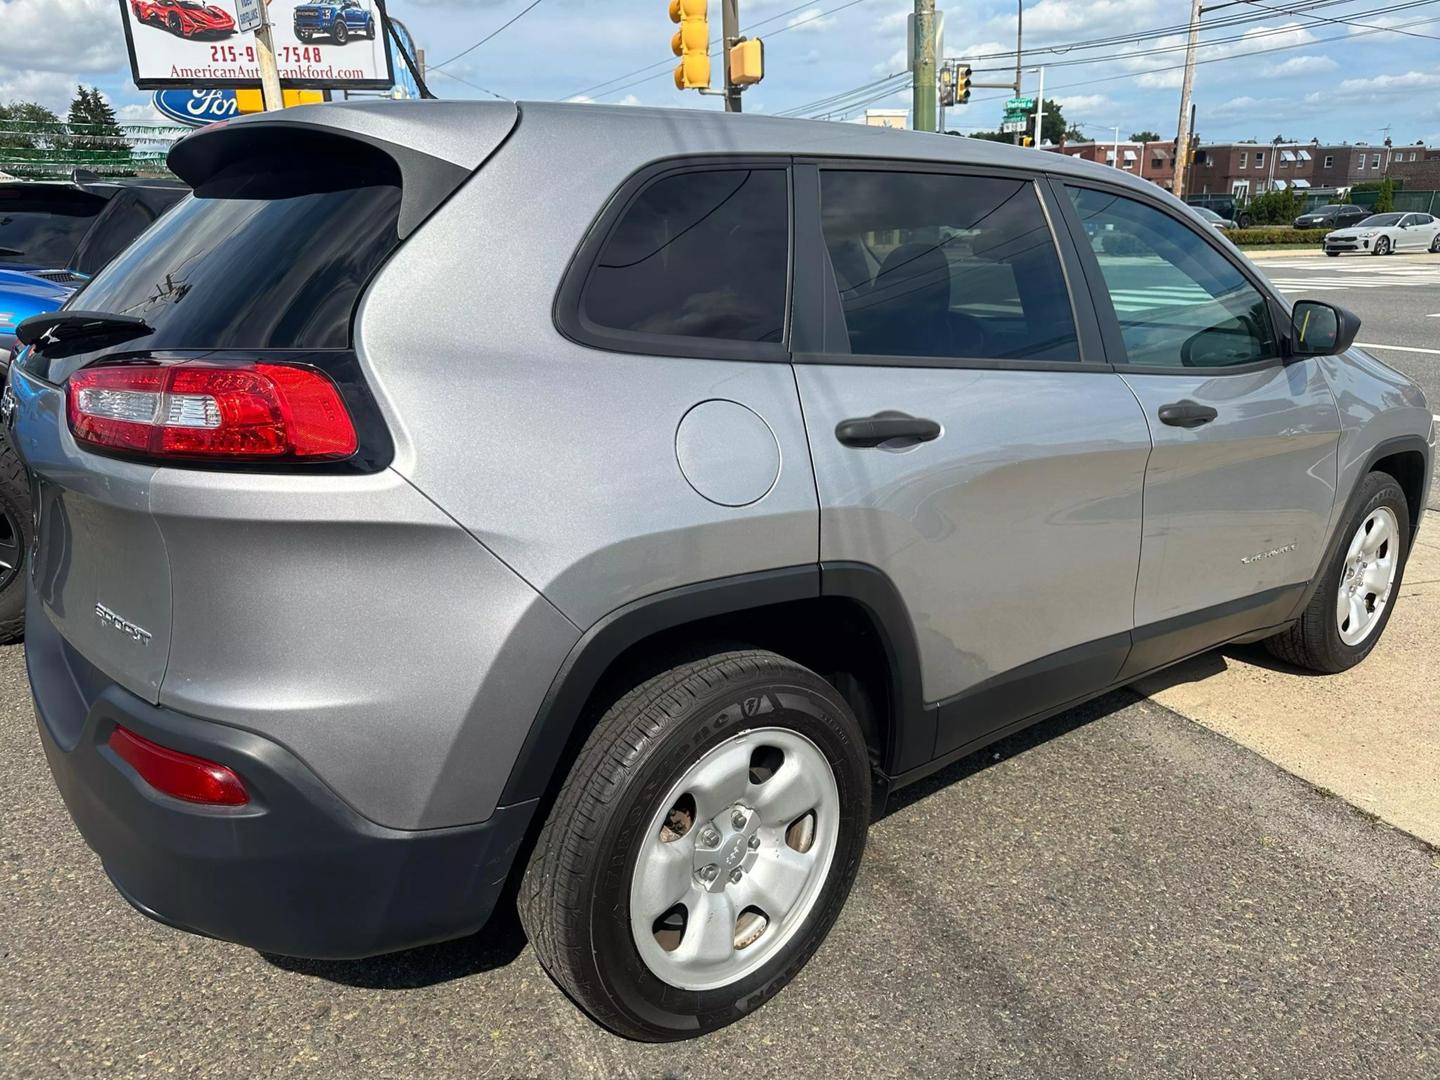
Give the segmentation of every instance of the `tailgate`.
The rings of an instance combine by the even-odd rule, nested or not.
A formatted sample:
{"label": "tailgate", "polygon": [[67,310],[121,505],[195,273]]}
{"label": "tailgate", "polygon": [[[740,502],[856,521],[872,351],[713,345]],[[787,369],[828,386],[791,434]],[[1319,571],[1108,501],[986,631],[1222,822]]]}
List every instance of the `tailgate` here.
{"label": "tailgate", "polygon": [[171,583],[169,567],[160,531],[149,510],[149,486],[155,467],[87,454],[75,445],[64,419],[64,392],[17,369],[11,383],[16,406],[11,438],[32,474],[38,541],[30,569],[30,601],[89,662],[129,690],[154,704],[166,666],[170,647]]}

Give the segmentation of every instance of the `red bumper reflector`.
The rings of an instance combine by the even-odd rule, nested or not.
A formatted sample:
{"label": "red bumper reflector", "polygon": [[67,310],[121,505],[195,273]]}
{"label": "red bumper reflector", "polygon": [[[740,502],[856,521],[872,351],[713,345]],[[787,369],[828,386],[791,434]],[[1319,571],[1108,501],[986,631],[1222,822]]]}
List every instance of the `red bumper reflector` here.
{"label": "red bumper reflector", "polygon": [[240,778],[226,766],[164,747],[118,725],[108,738],[108,745],[115,753],[131,765],[145,782],[160,792],[182,800],[203,804],[233,806],[243,805],[249,802],[248,794]]}

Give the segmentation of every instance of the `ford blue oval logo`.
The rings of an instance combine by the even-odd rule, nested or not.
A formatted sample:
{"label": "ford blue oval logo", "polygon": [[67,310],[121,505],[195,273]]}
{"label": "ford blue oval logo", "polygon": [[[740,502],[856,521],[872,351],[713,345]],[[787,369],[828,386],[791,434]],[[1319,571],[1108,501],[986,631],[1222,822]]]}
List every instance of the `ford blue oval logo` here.
{"label": "ford blue oval logo", "polygon": [[190,126],[202,126],[234,117],[238,108],[234,91],[229,89],[171,89],[156,91],[153,96],[154,107],[166,117]]}

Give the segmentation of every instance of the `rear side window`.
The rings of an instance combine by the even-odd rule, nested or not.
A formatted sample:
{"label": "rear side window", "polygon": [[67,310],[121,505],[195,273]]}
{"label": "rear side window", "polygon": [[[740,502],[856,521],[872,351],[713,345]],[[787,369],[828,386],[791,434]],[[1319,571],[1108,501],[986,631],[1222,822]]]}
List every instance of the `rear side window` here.
{"label": "rear side window", "polygon": [[790,237],[787,171],[781,168],[724,168],[669,174],[648,185],[631,201],[602,242],[579,297],[579,331],[587,343],[622,349],[640,345],[640,351],[685,351],[695,342],[780,343],[784,336]]}
{"label": "rear side window", "polygon": [[387,156],[356,143],[348,153],[298,160],[249,159],[233,165],[206,181],[88,284],[71,306],[140,316],[155,329],[143,342],[145,349],[242,348],[343,348],[349,345],[351,317],[364,284],[397,243],[401,192],[399,172]]}
{"label": "rear side window", "polygon": [[1053,236],[1033,183],[1008,178],[887,171],[825,171],[821,172],[822,225],[840,296],[852,355],[1078,362],[1079,353],[1070,300]]}
{"label": "rear side window", "polygon": [[17,185],[10,187],[0,187],[0,265],[24,265],[52,269],[62,268],[67,265],[98,214],[106,207],[106,200],[98,196],[72,189]]}

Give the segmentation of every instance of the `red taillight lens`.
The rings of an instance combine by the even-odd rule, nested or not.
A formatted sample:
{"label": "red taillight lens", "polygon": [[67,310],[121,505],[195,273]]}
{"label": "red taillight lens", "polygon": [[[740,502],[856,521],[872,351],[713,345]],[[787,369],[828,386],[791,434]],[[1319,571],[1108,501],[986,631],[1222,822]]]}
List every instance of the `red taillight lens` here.
{"label": "red taillight lens", "polygon": [[67,379],[68,419],[75,441],[91,446],[155,457],[223,459],[339,459],[352,455],[359,445],[355,427],[334,383],[315,368],[258,362],[238,365],[192,364],[121,364],[83,368]]}
{"label": "red taillight lens", "polygon": [[108,738],[108,745],[116,754],[131,765],[145,782],[160,792],[185,801],[214,805],[235,806],[248,804],[249,796],[240,778],[226,766],[164,747],[118,725]]}

